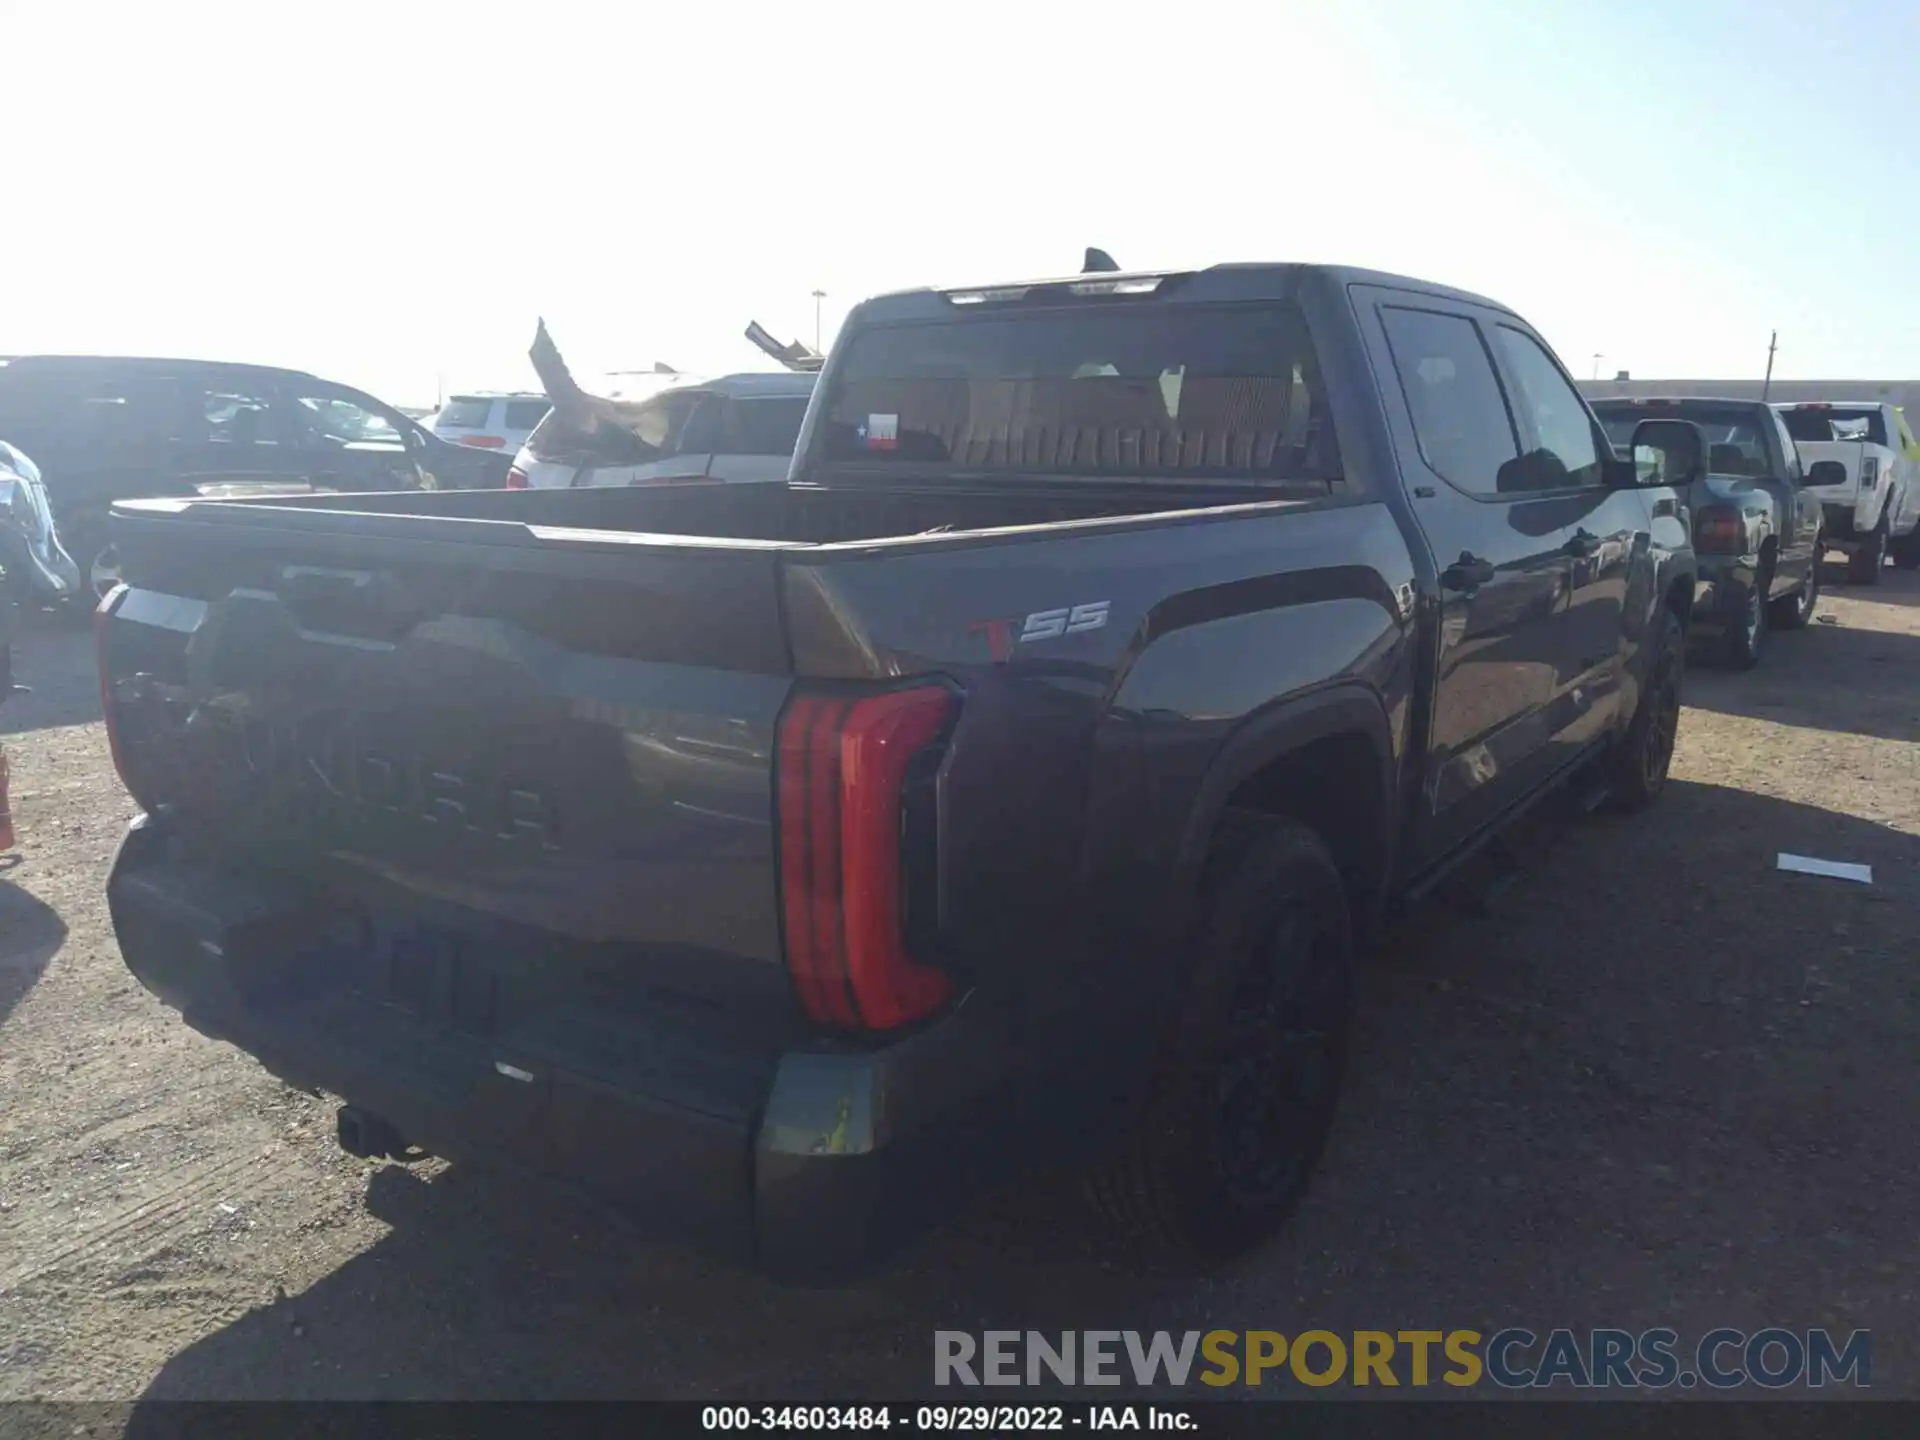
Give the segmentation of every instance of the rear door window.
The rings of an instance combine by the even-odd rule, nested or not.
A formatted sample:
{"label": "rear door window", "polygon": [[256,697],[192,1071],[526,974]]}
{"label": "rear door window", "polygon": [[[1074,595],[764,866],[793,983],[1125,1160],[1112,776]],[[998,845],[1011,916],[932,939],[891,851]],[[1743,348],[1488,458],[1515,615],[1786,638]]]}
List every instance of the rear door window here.
{"label": "rear door window", "polygon": [[201,392],[198,407],[199,439],[210,446],[225,450],[244,450],[280,444],[283,427],[276,416],[275,397],[270,386],[260,382],[241,379],[225,382],[215,381]]}
{"label": "rear door window", "polygon": [[1429,469],[1468,494],[1491,497],[1503,492],[1502,477],[1511,478],[1519,450],[1514,426],[1478,325],[1466,316],[1398,307],[1382,307],[1381,315],[1422,456]]}
{"label": "rear door window", "polygon": [[295,417],[301,443],[326,447],[355,446],[404,447],[404,437],[388,418],[350,395],[317,387],[311,387],[296,394]]}
{"label": "rear door window", "polygon": [[854,334],[838,366],[820,427],[823,460],[1038,477],[1109,476],[1227,481],[1337,480],[1341,474],[1332,424],[1306,322],[1294,306],[1126,305],[1109,308],[1061,306],[929,323],[874,327]]}
{"label": "rear door window", "polygon": [[1804,469],[1796,444],[1777,411],[1769,410],[1775,430],[1775,437],[1783,458],[1786,478],[1796,484],[1804,482]]}

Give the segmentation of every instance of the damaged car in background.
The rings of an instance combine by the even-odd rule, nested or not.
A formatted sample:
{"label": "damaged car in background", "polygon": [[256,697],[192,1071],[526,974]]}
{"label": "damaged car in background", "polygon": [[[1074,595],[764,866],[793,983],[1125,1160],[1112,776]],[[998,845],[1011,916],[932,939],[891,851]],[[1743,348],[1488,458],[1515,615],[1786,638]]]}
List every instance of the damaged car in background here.
{"label": "damaged car in background", "polygon": [[781,372],[732,374],[701,379],[659,364],[651,371],[608,374],[590,392],[575,380],[541,320],[529,355],[553,406],[522,447],[506,480],[507,489],[551,489],[701,483],[777,483],[785,480],[822,357],[798,342],[783,347],[757,324],[749,326],[746,337],[786,368]]}
{"label": "damaged car in background", "polygon": [[[91,598],[83,590],[79,568],[61,544],[38,466],[24,452],[0,439],[0,605],[32,609],[68,605],[78,599],[90,607]],[[0,699],[5,695],[4,681],[0,681]]]}
{"label": "damaged car in background", "polygon": [[1807,627],[1819,602],[1820,563],[1826,544],[1822,505],[1812,490],[1794,439],[1775,411],[1765,401],[1718,398],[1650,398],[1597,400],[1592,407],[1616,450],[1624,454],[1640,421],[1671,418],[1699,425],[1708,440],[1707,467],[1684,490],[1701,580],[1689,630],[1716,643],[1719,658],[1732,668],[1747,670],[1759,664],[1769,629],[1791,630]]}
{"label": "damaged car in background", "polygon": [[45,497],[92,602],[119,582],[119,559],[107,533],[106,514],[113,500],[140,497],[229,498],[245,494],[501,488],[509,461],[503,453],[447,443],[382,400],[305,372],[258,365],[137,357],[30,355],[0,365],[0,437],[33,456],[43,477]]}

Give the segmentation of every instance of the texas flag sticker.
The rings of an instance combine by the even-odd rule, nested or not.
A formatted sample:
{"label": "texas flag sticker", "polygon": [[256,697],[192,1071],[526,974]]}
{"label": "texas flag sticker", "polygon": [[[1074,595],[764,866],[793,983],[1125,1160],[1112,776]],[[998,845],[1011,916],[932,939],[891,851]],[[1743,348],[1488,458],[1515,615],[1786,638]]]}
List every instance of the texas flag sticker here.
{"label": "texas flag sticker", "polygon": [[898,414],[870,414],[861,430],[864,438],[865,449],[878,451],[894,451],[897,447],[898,425]]}

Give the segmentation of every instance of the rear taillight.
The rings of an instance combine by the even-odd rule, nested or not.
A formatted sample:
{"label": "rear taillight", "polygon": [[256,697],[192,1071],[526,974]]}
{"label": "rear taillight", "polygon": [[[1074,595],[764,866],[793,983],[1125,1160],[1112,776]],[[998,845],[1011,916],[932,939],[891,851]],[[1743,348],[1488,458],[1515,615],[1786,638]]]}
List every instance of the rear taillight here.
{"label": "rear taillight", "polygon": [[782,910],[787,964],[803,1006],[818,1023],[847,1029],[886,1030],[926,1016],[948,1001],[954,987],[948,975],[909,952],[909,930],[923,934],[930,928],[916,909],[931,908],[930,856],[919,853],[936,843],[930,817],[932,761],[959,708],[958,696],[943,686],[920,686],[865,697],[806,693],[792,699],[779,724],[777,770]]}
{"label": "rear taillight", "polygon": [[461,437],[458,443],[470,447],[495,449],[504,448],[505,442],[504,437],[485,435]]}
{"label": "rear taillight", "polygon": [[506,479],[505,488],[513,490],[524,490],[530,488],[527,474],[516,465],[509,469]]}
{"label": "rear taillight", "polygon": [[109,743],[111,759],[124,786],[137,802],[140,798],[130,779],[121,744],[121,723],[110,677],[107,649],[107,633],[112,617],[127,593],[124,586],[116,588],[98,603],[94,618],[96,656],[101,706]]}
{"label": "rear taillight", "polygon": [[1708,506],[1697,512],[1694,523],[1694,548],[1701,553],[1734,554],[1744,553],[1746,536],[1744,520],[1737,510],[1724,506]]}
{"label": "rear taillight", "polygon": [[1876,456],[1862,456],[1860,463],[1860,478],[1862,489],[1872,489],[1876,485],[1878,477],[1878,461]]}

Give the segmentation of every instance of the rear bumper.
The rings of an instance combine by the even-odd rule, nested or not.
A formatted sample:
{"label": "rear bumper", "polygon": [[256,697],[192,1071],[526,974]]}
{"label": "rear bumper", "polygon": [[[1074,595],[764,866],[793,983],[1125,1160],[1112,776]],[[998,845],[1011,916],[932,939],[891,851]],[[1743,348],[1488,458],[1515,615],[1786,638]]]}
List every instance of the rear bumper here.
{"label": "rear bumper", "polygon": [[1758,579],[1758,557],[1701,555],[1698,559],[1695,599],[1690,626],[1717,632],[1744,616],[1750,596]]}
{"label": "rear bumper", "polygon": [[298,1088],[331,1093],[388,1121],[410,1142],[450,1160],[502,1163],[584,1186],[628,1211],[646,1234],[750,1263],[788,1279],[827,1284],[872,1270],[903,1240],[1009,1170],[1023,1148],[1008,1131],[1019,1116],[1012,1049],[979,1007],[963,1004],[942,1020],[876,1052],[800,1050],[748,1059],[701,1049],[692,1061],[681,1023],[671,1043],[646,1024],[549,1011],[508,1032],[483,1038],[437,1026],[345,989],[288,986],[286,957],[314,944],[314,914],[293,895],[176,860],[158,826],[140,816],[124,838],[109,881],[109,907],[123,958],[139,982],[201,1032],[236,1045]]}

